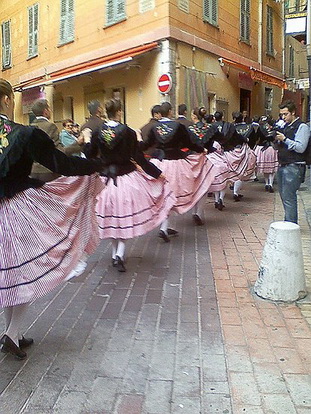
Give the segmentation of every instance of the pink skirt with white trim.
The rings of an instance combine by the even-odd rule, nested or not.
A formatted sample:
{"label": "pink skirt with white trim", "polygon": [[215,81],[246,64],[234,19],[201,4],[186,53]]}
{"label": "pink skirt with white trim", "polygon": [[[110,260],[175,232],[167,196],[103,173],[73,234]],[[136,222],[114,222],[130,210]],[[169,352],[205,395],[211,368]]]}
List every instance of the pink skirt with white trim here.
{"label": "pink skirt with white trim", "polygon": [[276,150],[271,146],[270,146],[263,151],[262,150],[263,146],[256,146],[255,150],[254,151],[257,157],[257,172],[260,173],[268,174],[275,173],[277,172],[279,163],[278,162],[278,155],[277,150]]}
{"label": "pink skirt with white trim", "polygon": [[217,168],[208,160],[204,154],[196,154],[190,155],[185,159],[171,160],[166,160],[160,161],[156,159],[151,160],[164,174],[173,190],[177,200],[173,208],[178,214],[183,214],[190,210],[201,199],[204,194],[208,192],[217,172]]}
{"label": "pink skirt with white trim", "polygon": [[168,216],[171,209],[176,201],[174,194],[166,180],[153,178],[142,171],[136,170],[132,172],[116,178],[117,187],[110,178],[104,190],[98,196],[98,202],[96,208],[96,212],[98,221],[100,238],[129,239],[143,235],[160,225]]}
{"label": "pink skirt with white trim", "polygon": [[247,144],[243,144],[242,148],[236,148],[231,151],[226,151],[224,152],[226,160],[228,164],[230,172],[230,180],[233,181],[240,180],[245,181],[250,180],[254,173],[256,166],[256,156],[254,152]]}
{"label": "pink skirt with white trim", "polygon": [[76,266],[83,255],[92,253],[99,243],[98,228],[95,213],[96,196],[102,188],[102,183],[98,175],[78,177],[61,177],[45,184],[40,188],[31,188],[19,193],[12,198],[0,200],[0,259],[0,307],[7,307],[30,302],[46,294],[65,280],[67,276]]}
{"label": "pink skirt with white trim", "polygon": [[211,153],[207,155],[207,157],[217,169],[217,173],[210,187],[209,191],[211,192],[220,191],[224,190],[227,186],[227,184],[231,177],[229,167],[223,152],[221,150],[217,150],[217,151]]}

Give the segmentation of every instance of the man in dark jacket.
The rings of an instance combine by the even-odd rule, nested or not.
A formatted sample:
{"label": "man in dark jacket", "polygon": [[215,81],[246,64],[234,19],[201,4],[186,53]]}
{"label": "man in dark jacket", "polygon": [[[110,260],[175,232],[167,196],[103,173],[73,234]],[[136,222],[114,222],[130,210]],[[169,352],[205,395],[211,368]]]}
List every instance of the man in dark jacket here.
{"label": "man in dark jacket", "polygon": [[[82,142],[79,140],[71,145],[65,148],[62,146],[59,136],[59,131],[55,123],[51,122],[52,112],[48,100],[44,99],[39,99],[34,102],[32,107],[32,111],[35,116],[35,118],[31,124],[33,126],[35,126],[47,133],[51,140],[53,140],[54,144],[56,148],[62,151],[67,155],[73,155],[73,154],[81,151]],[[59,174],[54,173],[45,167],[38,163],[34,162],[31,173],[31,178],[36,178],[44,182],[51,181],[59,177]]]}
{"label": "man in dark jacket", "polygon": [[180,123],[186,126],[187,127],[194,124],[193,123],[193,122],[187,119],[187,106],[184,104],[180,104],[178,107],[178,117],[176,120]]}

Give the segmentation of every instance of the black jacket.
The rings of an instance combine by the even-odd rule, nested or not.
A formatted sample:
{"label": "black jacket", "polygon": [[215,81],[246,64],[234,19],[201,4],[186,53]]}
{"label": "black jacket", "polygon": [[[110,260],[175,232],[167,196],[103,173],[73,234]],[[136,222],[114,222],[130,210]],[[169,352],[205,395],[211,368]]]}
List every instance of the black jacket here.
{"label": "black jacket", "polygon": [[36,179],[29,178],[33,162],[36,161],[55,173],[69,176],[88,175],[102,170],[104,164],[99,160],[88,160],[74,156],[68,157],[62,152],[56,149],[53,142],[45,132],[40,129],[35,127],[25,126],[0,118],[0,133],[10,130],[6,137],[8,145],[4,148],[0,154],[0,198],[8,197],[12,197],[17,193],[31,187],[41,187],[45,183]]}

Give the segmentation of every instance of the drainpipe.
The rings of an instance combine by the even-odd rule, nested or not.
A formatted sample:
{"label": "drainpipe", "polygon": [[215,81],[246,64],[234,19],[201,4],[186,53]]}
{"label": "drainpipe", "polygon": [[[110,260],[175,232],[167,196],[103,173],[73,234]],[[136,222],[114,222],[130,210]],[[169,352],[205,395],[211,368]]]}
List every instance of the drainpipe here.
{"label": "drainpipe", "polygon": [[258,57],[259,69],[262,70],[262,48],[263,28],[263,0],[259,0],[259,4],[258,23]]}

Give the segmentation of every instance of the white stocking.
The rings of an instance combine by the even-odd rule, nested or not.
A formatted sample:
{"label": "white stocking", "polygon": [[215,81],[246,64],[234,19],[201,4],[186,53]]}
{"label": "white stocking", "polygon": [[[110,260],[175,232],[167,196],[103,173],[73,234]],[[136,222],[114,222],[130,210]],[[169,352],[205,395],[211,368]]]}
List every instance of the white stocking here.
{"label": "white stocking", "polygon": [[10,322],[8,327],[6,331],[6,335],[9,336],[12,341],[18,346],[18,339],[21,338],[20,331],[21,324],[23,320],[28,304],[20,304],[22,305],[17,305],[12,307],[12,313]]}
{"label": "white stocking", "polygon": [[122,261],[124,259],[125,249],[125,241],[121,239],[119,239],[118,242],[116,255],[120,257]]}
{"label": "white stocking", "polygon": [[194,214],[196,214],[200,217],[203,217],[203,214],[205,202],[205,197],[203,196],[197,203],[194,207]]}
{"label": "white stocking", "polygon": [[239,190],[240,190],[242,186],[242,181],[240,180],[238,180],[234,182],[234,190],[233,190],[235,195],[238,195],[239,194]]}
{"label": "white stocking", "polygon": [[115,259],[117,254],[117,250],[118,240],[114,239],[112,239],[112,259]]}
{"label": "white stocking", "polygon": [[163,231],[167,236],[167,232],[169,223],[168,218],[164,220],[161,225],[160,230],[161,231]]}
{"label": "white stocking", "polygon": [[220,193],[220,198],[223,202],[226,192],[226,190],[221,190]]}
{"label": "white stocking", "polygon": [[269,174],[265,173],[264,174],[265,184],[268,185],[269,185]]}
{"label": "white stocking", "polygon": [[214,194],[215,198],[215,202],[218,203],[220,198],[220,192],[219,191],[215,191]]}
{"label": "white stocking", "polygon": [[270,173],[269,176],[269,185],[272,186],[273,186],[274,179],[275,173]]}

